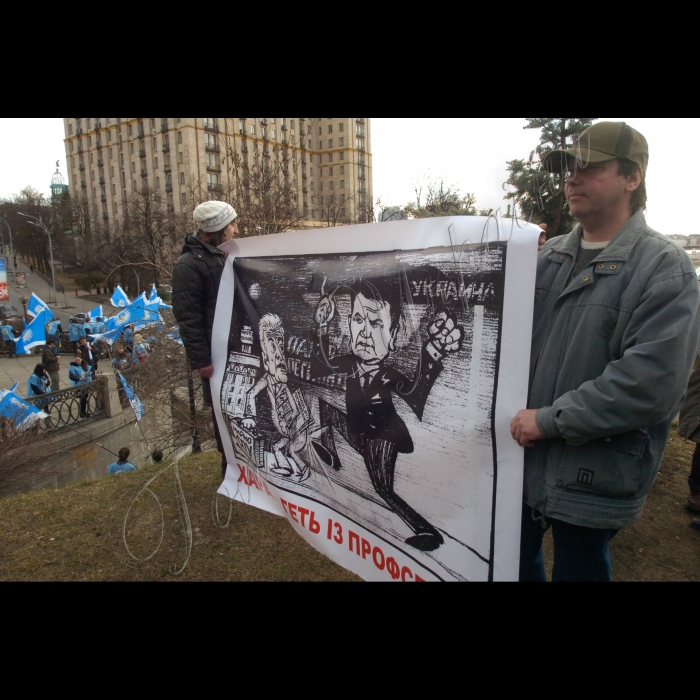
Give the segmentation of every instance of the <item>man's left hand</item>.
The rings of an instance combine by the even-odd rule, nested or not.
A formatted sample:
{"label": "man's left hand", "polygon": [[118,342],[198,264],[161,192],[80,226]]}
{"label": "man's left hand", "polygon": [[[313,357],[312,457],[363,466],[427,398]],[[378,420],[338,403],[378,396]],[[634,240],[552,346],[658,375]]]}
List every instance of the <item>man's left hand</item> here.
{"label": "man's left hand", "polygon": [[525,409],[518,412],[511,422],[511,434],[513,438],[521,447],[532,447],[535,441],[545,439],[540,431],[535,418],[538,409]]}

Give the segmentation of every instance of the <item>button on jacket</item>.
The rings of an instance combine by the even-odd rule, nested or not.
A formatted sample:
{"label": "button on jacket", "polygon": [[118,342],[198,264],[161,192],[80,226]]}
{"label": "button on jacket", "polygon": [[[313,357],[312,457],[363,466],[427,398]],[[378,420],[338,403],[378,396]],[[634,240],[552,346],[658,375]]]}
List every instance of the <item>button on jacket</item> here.
{"label": "button on jacket", "polygon": [[679,409],[700,339],[700,286],[691,261],[681,247],[648,227],[641,210],[632,217],[594,261],[571,279],[582,233],[580,224],[570,234],[549,240],[538,257],[528,408],[537,408],[536,421],[546,439],[525,450],[525,502],[544,515],[578,525],[601,528],[621,528],[637,520],[659,468],[673,418]]}

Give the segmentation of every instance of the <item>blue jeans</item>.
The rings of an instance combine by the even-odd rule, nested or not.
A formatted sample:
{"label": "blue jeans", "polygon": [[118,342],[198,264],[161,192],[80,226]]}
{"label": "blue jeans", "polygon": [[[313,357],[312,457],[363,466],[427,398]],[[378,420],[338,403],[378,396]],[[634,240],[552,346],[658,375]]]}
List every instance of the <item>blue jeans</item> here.
{"label": "blue jeans", "polygon": [[611,566],[608,543],[618,533],[620,529],[600,529],[574,525],[560,520],[550,518],[546,521],[533,519],[533,508],[523,503],[521,530],[520,582],[547,582],[542,549],[542,543],[545,532],[551,527],[554,545],[554,563],[551,581],[587,582],[602,581],[611,581]]}

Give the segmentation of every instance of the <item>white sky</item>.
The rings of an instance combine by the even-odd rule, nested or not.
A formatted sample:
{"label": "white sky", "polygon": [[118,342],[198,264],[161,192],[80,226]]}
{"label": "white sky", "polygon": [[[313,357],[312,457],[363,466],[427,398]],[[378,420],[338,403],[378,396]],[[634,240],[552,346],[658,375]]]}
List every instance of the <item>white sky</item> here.
{"label": "white sky", "polygon": [[[402,205],[413,199],[413,185],[423,173],[445,178],[447,184],[455,184],[462,193],[474,192],[479,208],[505,208],[502,185],[506,178],[506,161],[518,158],[526,158],[537,143],[539,131],[522,129],[525,118],[480,119],[436,118],[372,118],[373,187],[375,199],[380,197],[385,204]],[[647,187],[649,199],[647,218],[650,225],[663,233],[700,234],[694,222],[688,227],[692,197],[685,175],[685,164],[700,161],[700,142],[695,137],[700,130],[700,118],[600,118],[616,121],[625,121],[645,135],[649,143],[650,159]],[[1,118],[0,123],[0,197],[7,197],[30,185],[48,195],[51,176],[55,170],[55,161],[60,160],[62,174],[66,177],[63,124],[62,118]]]}

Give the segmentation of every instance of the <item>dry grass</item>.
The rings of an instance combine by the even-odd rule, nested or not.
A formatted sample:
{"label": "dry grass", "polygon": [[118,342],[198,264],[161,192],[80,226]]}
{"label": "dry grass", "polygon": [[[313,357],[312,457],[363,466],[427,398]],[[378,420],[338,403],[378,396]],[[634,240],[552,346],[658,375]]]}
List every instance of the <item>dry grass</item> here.
{"label": "dry grass", "polygon": [[[162,475],[152,487],[163,505],[165,534],[161,548],[151,561],[129,567],[121,563],[110,546],[107,530],[111,510],[125,491],[141,484],[158,470],[154,467],[68,486],[55,490],[45,490],[3,498],[0,514],[0,581],[355,581],[359,579],[306,544],[284,519],[235,502],[229,527],[221,530],[214,525],[211,514],[212,498],[220,482],[219,454],[214,451],[180,460],[179,468],[193,529],[193,546],[190,560],[184,572],[176,577],[168,573],[172,563],[178,569],[184,561],[184,540],[178,518],[171,470]],[[135,505],[129,522],[128,541],[137,556],[146,557],[153,549],[160,532],[158,508],[147,493]],[[121,556],[128,558],[119,540],[120,519],[117,515],[112,526]],[[219,498],[219,508],[224,522],[228,514],[228,499]]]}
{"label": "dry grass", "polygon": [[[165,473],[152,487],[163,504],[166,533],[160,551],[148,562],[130,568],[122,564],[111,549],[107,537],[108,518],[120,495],[157,472],[156,467],[56,489],[11,496],[0,500],[0,581],[354,581],[359,579],[306,544],[283,519],[235,502],[229,527],[221,530],[214,525],[211,514],[212,498],[219,483],[219,454],[213,451],[181,460],[180,473],[195,536],[189,565],[178,578],[167,572],[171,564],[181,567],[184,555],[182,532],[178,521],[171,471]],[[689,526],[693,516],[682,507],[687,493],[687,476],[694,445],[677,437],[674,431],[669,442],[659,478],[650,495],[642,518],[611,541],[614,580],[622,581],[700,581],[700,533]],[[157,510],[150,506],[148,493],[135,505],[127,536],[135,555],[147,556],[159,532]],[[228,500],[220,497],[220,510],[224,521],[228,512]],[[119,534],[118,516],[112,530]],[[546,550],[551,561],[551,538]]]}

